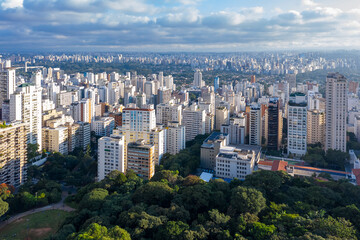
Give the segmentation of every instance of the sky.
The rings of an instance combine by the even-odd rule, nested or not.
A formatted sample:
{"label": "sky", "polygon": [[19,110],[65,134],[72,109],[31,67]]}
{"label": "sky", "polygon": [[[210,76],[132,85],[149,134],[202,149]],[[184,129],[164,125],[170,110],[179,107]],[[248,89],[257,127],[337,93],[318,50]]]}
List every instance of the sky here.
{"label": "sky", "polygon": [[0,0],[0,51],[141,51],[159,52],[178,51],[202,51],[225,52],[281,50],[306,50],[360,49],[360,0],[150,0]]}

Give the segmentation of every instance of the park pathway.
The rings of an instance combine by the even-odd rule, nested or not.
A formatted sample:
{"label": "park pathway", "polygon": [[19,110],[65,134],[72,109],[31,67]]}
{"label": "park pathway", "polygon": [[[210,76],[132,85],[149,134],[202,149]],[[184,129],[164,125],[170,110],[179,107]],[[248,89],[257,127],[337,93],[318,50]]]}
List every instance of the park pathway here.
{"label": "park pathway", "polygon": [[21,213],[15,215],[4,221],[0,223],[0,230],[7,225],[13,222],[26,216],[31,214],[40,212],[44,211],[53,210],[61,210],[69,212],[77,210],[68,206],[64,204],[65,199],[68,195],[68,193],[64,191],[62,193],[62,198],[60,202],[48,205],[43,207],[37,208]]}

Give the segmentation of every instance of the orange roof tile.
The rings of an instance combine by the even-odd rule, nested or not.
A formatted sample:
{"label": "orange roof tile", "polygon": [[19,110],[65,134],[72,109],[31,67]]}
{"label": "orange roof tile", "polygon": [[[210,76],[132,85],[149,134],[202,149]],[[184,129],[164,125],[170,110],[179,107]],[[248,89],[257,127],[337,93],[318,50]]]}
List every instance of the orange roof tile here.
{"label": "orange roof tile", "polygon": [[289,164],[285,161],[277,160],[274,160],[273,162],[271,171],[278,171],[283,170],[281,171],[286,171],[286,166]]}

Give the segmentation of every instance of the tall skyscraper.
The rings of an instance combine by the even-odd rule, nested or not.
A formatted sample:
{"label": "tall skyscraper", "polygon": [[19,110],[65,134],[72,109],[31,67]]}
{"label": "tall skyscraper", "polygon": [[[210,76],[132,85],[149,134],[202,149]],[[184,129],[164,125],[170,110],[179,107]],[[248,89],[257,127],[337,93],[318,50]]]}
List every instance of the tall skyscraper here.
{"label": "tall skyscraper", "polygon": [[27,137],[29,130],[29,123],[19,123],[12,123],[12,125],[4,128],[0,128],[0,182],[8,184],[15,186],[19,186],[26,181],[27,173]]}
{"label": "tall skyscraper", "polygon": [[28,138],[29,143],[34,144],[39,144],[39,150],[43,149],[42,148],[42,90],[34,85],[26,84],[21,84],[17,89],[15,93],[11,95],[10,100],[10,121],[21,121],[25,123],[30,123],[30,132]]}
{"label": "tall skyscraper", "polygon": [[220,81],[219,77],[215,77],[214,82],[214,91],[216,92],[220,85]]}
{"label": "tall skyscraper", "polygon": [[285,77],[285,82],[286,80],[289,84],[289,91],[291,92],[293,88],[296,88],[296,74],[287,74]]}
{"label": "tall skyscraper", "polygon": [[[141,108],[124,108],[123,111],[122,126],[114,130],[114,135],[120,135],[124,136],[125,154],[125,159],[127,159],[127,147],[129,143],[135,142],[140,139],[144,140],[146,144],[154,145],[154,153],[155,163],[159,164],[162,156],[166,151],[167,142],[166,141],[166,130],[162,128],[156,126],[156,121],[155,110],[151,108]],[[126,167],[126,161],[125,164]]]}
{"label": "tall skyscraper", "polygon": [[206,115],[205,110],[200,110],[198,105],[194,104],[189,107],[184,109],[183,114],[183,125],[185,126],[186,136],[186,141],[190,141],[194,139],[197,135],[201,134],[205,134],[205,121]]}
{"label": "tall skyscraper", "polygon": [[2,110],[2,105],[4,101],[10,99],[10,95],[14,93],[15,92],[16,84],[16,75],[15,68],[7,67],[4,63],[0,64],[0,107]]}
{"label": "tall skyscraper", "polygon": [[280,150],[282,137],[282,130],[283,126],[282,119],[282,112],[280,109],[280,102],[278,98],[270,98],[269,102],[268,113],[268,149],[271,150]]}
{"label": "tall skyscraper", "polygon": [[128,144],[127,151],[127,170],[131,170],[139,176],[147,180],[151,179],[151,178],[155,173],[155,158],[154,153],[155,149],[154,145],[150,144],[146,144],[144,140],[140,139],[135,142],[132,142]]}
{"label": "tall skyscraper", "polygon": [[348,102],[347,97],[347,79],[342,75],[338,73],[329,73],[326,80],[326,116],[325,145],[325,150],[332,149],[341,151],[346,153],[346,129],[347,107]]}
{"label": "tall skyscraper", "polygon": [[162,124],[165,126],[169,125],[168,124],[168,122],[173,121],[179,122],[181,125],[182,121],[182,106],[178,104],[174,104],[174,102],[170,101],[170,102],[158,104],[156,107],[156,119],[157,123]]}
{"label": "tall skyscraper", "polygon": [[307,145],[307,106],[306,95],[302,93],[296,93],[290,94],[290,98],[288,104],[288,115],[287,119],[288,125],[288,138],[287,136],[288,144],[288,154],[302,155],[306,155]]}
{"label": "tall skyscraper", "polygon": [[261,109],[259,105],[252,105],[250,110],[249,121],[249,144],[252,145],[256,145],[260,146],[262,141],[262,124]]}
{"label": "tall skyscraper", "polygon": [[198,69],[197,69],[194,74],[194,80],[193,85],[196,87],[200,88],[204,86],[205,86],[205,82],[202,79],[202,72]]}
{"label": "tall skyscraper", "polygon": [[122,136],[112,136],[110,137],[103,137],[98,140],[98,180],[100,181],[104,179],[111,171],[117,170],[121,172],[125,172],[124,144],[124,140]]}
{"label": "tall skyscraper", "polygon": [[323,147],[325,144],[325,112],[317,110],[309,110],[307,114],[307,144],[312,144],[321,143]]}
{"label": "tall skyscraper", "polygon": [[179,122],[174,121],[170,121],[169,123],[168,121],[167,134],[167,152],[171,154],[176,154],[180,152],[180,150],[185,149],[185,126],[180,125]]}

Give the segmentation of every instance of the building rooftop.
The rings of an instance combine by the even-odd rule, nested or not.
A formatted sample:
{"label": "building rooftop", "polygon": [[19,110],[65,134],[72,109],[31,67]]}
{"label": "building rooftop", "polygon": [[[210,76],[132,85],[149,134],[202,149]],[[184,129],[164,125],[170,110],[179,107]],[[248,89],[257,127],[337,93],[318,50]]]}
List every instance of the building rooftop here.
{"label": "building rooftop", "polygon": [[227,138],[228,134],[219,132],[214,132],[206,139],[205,139],[201,147],[207,148],[211,148],[213,147],[213,143],[217,141],[222,141]]}

